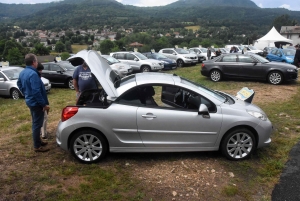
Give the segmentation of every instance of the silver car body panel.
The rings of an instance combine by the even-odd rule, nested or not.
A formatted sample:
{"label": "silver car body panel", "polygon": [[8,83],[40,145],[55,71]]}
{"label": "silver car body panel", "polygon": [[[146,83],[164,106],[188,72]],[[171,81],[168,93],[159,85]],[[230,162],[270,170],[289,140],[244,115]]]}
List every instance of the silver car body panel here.
{"label": "silver car body panel", "polygon": [[[19,89],[17,85],[17,79],[11,79],[5,75],[5,71],[7,70],[14,69],[25,69],[21,67],[8,67],[2,68],[4,67],[0,68],[0,69],[4,74],[5,79],[4,81],[0,81],[0,95],[6,96],[10,96],[11,89],[14,88]],[[44,85],[47,92],[49,92],[51,89],[51,84],[47,78],[41,77],[41,79]],[[24,96],[20,90],[19,91],[22,96]]]}
{"label": "silver car body panel", "polygon": [[[216,111],[208,113],[208,116],[199,114],[197,110],[188,110],[176,108],[145,106],[136,106],[119,103],[118,101],[112,101],[110,105],[106,107],[94,107],[78,106],[78,113],[66,121],[60,121],[57,128],[56,137],[57,144],[65,150],[69,150],[69,141],[73,134],[80,129],[85,128],[96,130],[104,135],[107,140],[110,152],[170,152],[193,151],[214,151],[219,149],[221,141],[226,133],[234,128],[241,127],[245,127],[251,130],[257,138],[257,147],[262,147],[268,145],[271,141],[270,137],[272,130],[272,124],[268,119],[262,120],[251,115],[246,111],[253,111],[265,114],[260,108],[255,105],[231,96],[234,101],[232,104],[222,101],[215,96],[209,91],[186,81],[178,76],[164,73],[139,73],[122,79],[122,82],[115,92],[117,98],[126,92],[138,86],[149,85],[160,85],[178,86],[198,94],[210,100],[216,107]],[[100,67],[97,60],[102,59],[90,53],[86,58],[93,73],[102,73],[103,71],[95,71],[93,65]],[[97,75],[97,80],[103,77]],[[103,78],[101,84],[106,80]]]}

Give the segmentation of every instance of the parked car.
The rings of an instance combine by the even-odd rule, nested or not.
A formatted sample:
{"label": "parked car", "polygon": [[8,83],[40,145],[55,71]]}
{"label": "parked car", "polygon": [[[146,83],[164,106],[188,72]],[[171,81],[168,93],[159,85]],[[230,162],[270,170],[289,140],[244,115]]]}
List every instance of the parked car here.
{"label": "parked car", "polygon": [[266,59],[270,60],[268,61],[273,61],[289,63],[292,64],[294,60],[295,53],[296,51],[292,49],[273,49],[268,55],[267,53]]}
{"label": "parked car", "polygon": [[189,48],[189,53],[192,53],[190,52],[196,53],[197,57],[198,57],[198,62],[200,63],[206,60],[208,60],[207,55],[207,51],[201,48],[197,47],[192,47],[194,48]]}
{"label": "parked car", "polygon": [[164,55],[160,53],[146,52],[145,53],[141,53],[147,57],[147,58],[152,59],[158,60],[162,62],[164,67],[163,66],[163,70],[168,70],[168,69],[170,70],[175,69],[177,68],[177,64],[175,60],[171,59],[170,59]]}
{"label": "parked car", "polygon": [[[4,67],[0,68],[0,95],[3,96],[10,96],[11,98],[16,100],[24,96],[19,89],[17,85],[17,82],[20,72],[25,69],[21,67],[14,67],[10,66],[12,67]],[[41,78],[47,92],[50,92],[51,88],[51,84],[48,79],[41,77],[43,78]]]}
{"label": "parked car", "polygon": [[117,59],[123,63],[127,64],[132,67],[133,71],[138,72],[160,71],[163,67],[163,63],[159,61],[153,59],[149,59],[144,55],[138,52],[114,52],[109,55]]}
{"label": "parked car", "polygon": [[209,77],[212,81],[216,82],[220,81],[224,78],[231,78],[248,79],[267,81],[270,83],[275,85],[280,84],[285,81],[297,80],[298,76],[298,70],[295,66],[288,64],[276,62],[270,62],[264,58],[256,54],[243,54],[238,53],[234,54],[226,54],[221,56],[215,60],[207,61],[203,62],[201,70],[201,75]]}
{"label": "parked car", "polygon": [[123,63],[122,63],[118,60],[113,57],[112,57],[108,55],[101,55],[105,60],[106,58],[106,60],[110,66],[116,73],[122,77],[126,76],[133,72],[132,67],[127,64]]}
{"label": "parked car", "polygon": [[215,151],[220,150],[229,160],[241,160],[250,156],[256,148],[267,146],[271,142],[270,135],[272,131],[272,125],[267,116],[258,106],[251,104],[250,99],[238,98],[219,91],[215,91],[172,74],[149,72],[130,75],[122,79],[112,70],[104,59],[95,51],[82,50],[75,55],[69,61],[75,65],[83,60],[89,65],[99,84],[99,88],[83,92],[79,97],[78,105],[65,107],[62,111],[61,119],[58,125],[56,135],[56,142],[63,149],[71,152],[76,159],[84,163],[92,163],[97,162],[110,152],[168,152]]}
{"label": "parked car", "polygon": [[196,65],[198,61],[198,59],[196,55],[194,54],[190,54],[188,51],[181,48],[165,48],[163,49],[162,49],[158,52],[160,53],[171,59],[175,60],[177,64],[177,67],[182,67],[186,64],[192,65]]}
{"label": "parked car", "polygon": [[269,54],[273,49],[278,49],[275,47],[265,47],[263,50],[263,57],[266,57],[268,53]]}
{"label": "parked car", "polygon": [[[238,47],[242,50],[242,54],[243,52],[246,53],[252,53],[257,54],[261,56],[263,56],[263,51],[258,49],[253,46],[249,45],[242,45],[244,46],[240,46]],[[246,50],[246,51],[243,50],[247,49]]]}
{"label": "parked car", "polygon": [[42,72],[42,76],[46,78],[50,81],[52,85],[63,86],[69,87],[70,89],[74,89],[73,82],[73,75],[75,68],[75,67],[71,65],[68,61],[61,61],[57,62],[54,62],[42,63],[44,67],[44,69]]}

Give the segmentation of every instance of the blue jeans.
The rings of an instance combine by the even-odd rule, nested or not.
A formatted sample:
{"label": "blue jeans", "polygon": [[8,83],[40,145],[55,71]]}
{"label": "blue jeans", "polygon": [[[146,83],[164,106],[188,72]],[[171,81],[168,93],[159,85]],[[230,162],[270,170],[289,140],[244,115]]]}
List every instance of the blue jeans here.
{"label": "blue jeans", "polygon": [[44,112],[42,107],[38,106],[30,106],[29,108],[31,113],[32,119],[32,134],[33,138],[34,148],[38,148],[41,147],[41,141],[40,137],[41,127],[43,126],[44,116]]}

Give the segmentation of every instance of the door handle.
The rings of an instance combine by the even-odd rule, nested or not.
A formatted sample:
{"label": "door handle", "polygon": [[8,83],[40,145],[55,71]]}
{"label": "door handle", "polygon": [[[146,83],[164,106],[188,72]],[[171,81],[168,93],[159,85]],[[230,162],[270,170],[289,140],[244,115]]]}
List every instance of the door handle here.
{"label": "door handle", "polygon": [[142,115],[143,118],[158,118],[156,116],[152,115]]}

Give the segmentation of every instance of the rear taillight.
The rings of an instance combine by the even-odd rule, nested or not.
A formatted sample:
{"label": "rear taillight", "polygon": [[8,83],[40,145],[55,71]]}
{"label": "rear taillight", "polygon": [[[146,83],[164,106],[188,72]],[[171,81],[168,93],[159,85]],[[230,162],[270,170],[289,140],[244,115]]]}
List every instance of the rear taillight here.
{"label": "rear taillight", "polygon": [[63,122],[69,119],[75,115],[78,111],[78,107],[66,107],[62,110],[61,121]]}
{"label": "rear taillight", "polygon": [[205,65],[203,62],[201,66],[202,68],[206,66]]}

